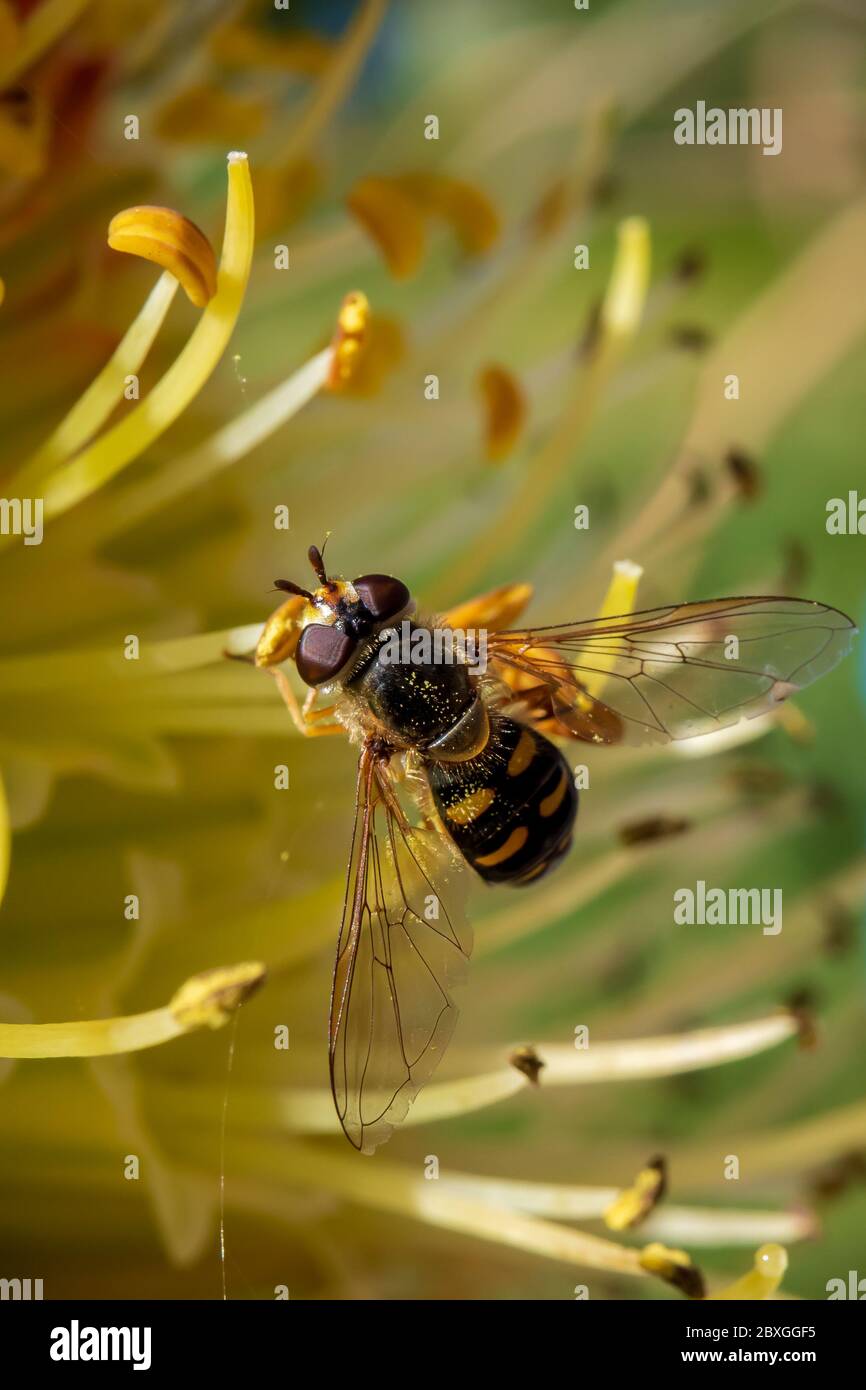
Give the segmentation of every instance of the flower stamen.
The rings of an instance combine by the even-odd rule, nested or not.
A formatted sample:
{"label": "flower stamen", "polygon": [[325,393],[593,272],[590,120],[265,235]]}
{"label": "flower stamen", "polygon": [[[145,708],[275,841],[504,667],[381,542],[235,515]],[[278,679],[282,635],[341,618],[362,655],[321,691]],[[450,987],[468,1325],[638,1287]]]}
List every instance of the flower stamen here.
{"label": "flower stamen", "polygon": [[254,230],[253,198],[247,156],[239,152],[228,156],[228,193],[226,227],[216,295],[209,303],[185,347],[148,396],[122,420],[71,461],[47,478],[44,490],[45,515],[51,517],[60,515],[101,487],[135,459],[169,428],[203,387],[217,365],[233,331],[242,304],[251,265]]}
{"label": "flower stamen", "polygon": [[667,1183],[666,1163],[664,1158],[659,1156],[651,1160],[638,1174],[631,1186],[623,1190],[604,1212],[603,1219],[608,1228],[615,1231],[621,1231],[638,1225],[648,1217],[665,1195]]}
{"label": "flower stamen", "polygon": [[217,266],[215,254],[208,238],[195,223],[172,209],[153,206],[139,205],[116,214],[109,225],[108,244],[116,251],[136,255],[153,262],[172,273],[196,308],[204,308],[217,292]]}
{"label": "flower stamen", "polygon": [[781,1283],[788,1266],[788,1258],[786,1250],[780,1245],[771,1243],[761,1246],[755,1254],[753,1269],[730,1285],[718,1292],[707,1296],[710,1301],[733,1300],[765,1300],[773,1297]]}
{"label": "flower stamen", "polygon": [[167,1006],[142,1014],[94,1020],[36,1024],[17,1024],[0,1022],[0,1058],[91,1057],[137,1051],[166,1042],[202,1027],[218,1028],[227,1022],[232,1013],[265,980],[265,968],[261,963],[251,962],[204,972],[191,978],[178,990]]}
{"label": "flower stamen", "polygon": [[639,1262],[642,1269],[661,1278],[691,1299],[703,1299],[705,1295],[705,1286],[702,1274],[693,1264],[687,1252],[667,1247],[659,1242],[653,1242],[640,1252]]}
{"label": "flower stamen", "polygon": [[20,491],[32,489],[47,472],[72,456],[96,435],[121,398],[128,378],[137,375],[157,336],[174,299],[179,281],[167,270],[155,284],[138,314],[106,364],[47,440],[20,470],[15,481]]}
{"label": "flower stamen", "polygon": [[345,296],[338,316],[336,332],[332,341],[333,359],[328,384],[333,388],[339,388],[347,385],[356,372],[365,344],[370,313],[369,301],[362,291],[354,291]]}

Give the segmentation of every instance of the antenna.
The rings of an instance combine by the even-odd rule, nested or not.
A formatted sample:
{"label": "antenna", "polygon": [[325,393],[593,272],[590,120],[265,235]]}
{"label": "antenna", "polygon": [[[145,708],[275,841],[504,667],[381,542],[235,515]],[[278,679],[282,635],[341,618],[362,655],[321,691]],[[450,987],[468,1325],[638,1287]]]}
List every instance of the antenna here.
{"label": "antenna", "polygon": [[287,593],[303,597],[310,601],[314,600],[311,592],[290,580],[278,579],[274,581],[274,588]]}
{"label": "antenna", "polygon": [[316,545],[310,545],[308,552],[308,557],[311,565],[322,585],[327,584],[327,576],[324,565],[322,553]]}

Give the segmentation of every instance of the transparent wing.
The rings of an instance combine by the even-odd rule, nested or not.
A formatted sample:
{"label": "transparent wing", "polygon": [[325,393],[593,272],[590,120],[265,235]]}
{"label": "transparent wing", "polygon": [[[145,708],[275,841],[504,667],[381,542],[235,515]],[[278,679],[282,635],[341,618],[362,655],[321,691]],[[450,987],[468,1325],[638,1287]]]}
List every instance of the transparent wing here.
{"label": "transparent wing", "polygon": [[370,1154],[404,1118],[410,1105],[439,1062],[455,1026],[457,1012],[450,993],[465,972],[471,946],[470,933],[462,908],[468,876],[439,831],[409,826],[396,797],[387,764],[371,744],[364,745],[359,762],[355,820],[343,916],[334,971],[330,1016],[330,1063],[332,1092],[340,1122],[352,1145]]}
{"label": "transparent wing", "polygon": [[834,667],[849,650],[856,627],[842,612],[818,602],[777,597],[741,597],[692,603],[570,625],[493,633],[488,636],[488,659],[539,721],[548,718],[554,731],[594,742],[614,742],[629,735],[641,742],[689,738],[768,712],[787,697]]}

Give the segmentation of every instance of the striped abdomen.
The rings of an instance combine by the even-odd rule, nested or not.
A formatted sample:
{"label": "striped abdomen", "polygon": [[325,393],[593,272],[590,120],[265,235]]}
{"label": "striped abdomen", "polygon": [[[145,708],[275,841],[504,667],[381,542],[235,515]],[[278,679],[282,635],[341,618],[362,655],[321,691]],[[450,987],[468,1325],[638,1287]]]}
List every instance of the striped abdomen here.
{"label": "striped abdomen", "polygon": [[483,878],[492,882],[519,884],[532,882],[557,862],[570,846],[578,799],[570,768],[553,742],[518,721],[492,714],[489,740],[481,753],[467,761],[452,763],[428,762],[425,768],[439,815],[461,853]]}

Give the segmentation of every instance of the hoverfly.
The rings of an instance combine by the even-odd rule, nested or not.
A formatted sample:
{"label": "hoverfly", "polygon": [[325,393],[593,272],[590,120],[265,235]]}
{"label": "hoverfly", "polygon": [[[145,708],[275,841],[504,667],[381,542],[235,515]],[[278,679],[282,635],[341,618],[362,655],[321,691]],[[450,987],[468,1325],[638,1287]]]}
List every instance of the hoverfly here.
{"label": "hoverfly", "polygon": [[[344,731],[360,748],[346,889],[331,992],[329,1027],[330,1083],[340,1124],[353,1146],[370,1153],[391,1134],[437,1066],[457,1021],[452,992],[464,971],[472,942],[461,902],[472,873],[492,884],[530,885],[560,862],[571,844],[579,804],[574,776],[554,738],[612,745],[630,737],[663,742],[700,735],[768,711],[836,665],[849,649],[855,626],[844,614],[822,603],[779,597],[738,597],[703,601],[557,626],[502,630],[519,613],[532,592],[525,586],[499,590],[431,622],[418,617],[408,587],[390,574],[366,574],[351,581],[327,575],[321,551],[313,545],[308,553],[318,584],[312,591],[286,579],[275,582],[289,597],[265,624],[256,649],[255,664],[270,669],[298,728],[308,736]],[[426,642],[469,621],[485,629],[487,670],[477,671],[459,642],[445,661]],[[290,659],[309,691],[301,707],[282,664]],[[411,824],[398,791],[402,782],[410,792],[423,821]],[[410,639],[409,654],[394,660],[393,637],[400,628]],[[603,676],[604,700],[588,691]],[[738,659],[729,659],[731,637],[737,638]]]}

